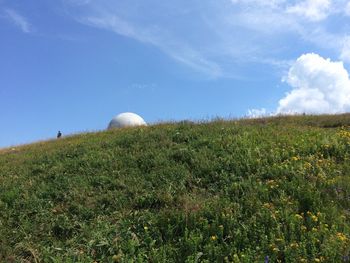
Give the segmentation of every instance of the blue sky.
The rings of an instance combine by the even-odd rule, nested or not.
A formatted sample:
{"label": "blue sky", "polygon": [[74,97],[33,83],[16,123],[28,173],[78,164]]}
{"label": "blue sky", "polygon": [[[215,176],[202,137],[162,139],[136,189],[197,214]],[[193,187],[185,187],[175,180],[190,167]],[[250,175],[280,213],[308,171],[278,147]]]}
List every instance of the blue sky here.
{"label": "blue sky", "polygon": [[350,82],[348,73],[350,60],[350,0],[206,0],[180,0],[174,1],[152,0],[38,0],[34,1],[0,0],[0,147],[53,138],[60,129],[64,135],[80,132],[105,129],[110,119],[119,113],[129,111],[138,113],[148,122],[190,119],[199,120],[217,117],[235,117],[298,113],[336,113],[350,111]]}

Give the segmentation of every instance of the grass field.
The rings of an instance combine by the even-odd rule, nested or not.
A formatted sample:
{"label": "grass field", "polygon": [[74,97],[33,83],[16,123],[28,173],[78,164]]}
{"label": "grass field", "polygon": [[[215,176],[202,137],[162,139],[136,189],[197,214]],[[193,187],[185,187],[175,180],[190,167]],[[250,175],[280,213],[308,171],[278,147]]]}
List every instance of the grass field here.
{"label": "grass field", "polygon": [[187,122],[82,134],[57,140],[0,150],[0,262],[268,262],[349,262],[350,244],[350,114],[329,116],[296,116],[234,121],[217,121],[196,124]]}

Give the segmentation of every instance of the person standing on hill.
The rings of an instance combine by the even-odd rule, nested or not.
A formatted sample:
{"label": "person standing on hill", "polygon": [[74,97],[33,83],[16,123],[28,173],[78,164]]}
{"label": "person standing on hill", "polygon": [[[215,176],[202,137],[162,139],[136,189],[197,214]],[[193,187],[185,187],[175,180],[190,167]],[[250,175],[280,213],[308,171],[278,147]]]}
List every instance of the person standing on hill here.
{"label": "person standing on hill", "polygon": [[61,138],[62,134],[61,131],[58,131],[57,135],[57,139]]}

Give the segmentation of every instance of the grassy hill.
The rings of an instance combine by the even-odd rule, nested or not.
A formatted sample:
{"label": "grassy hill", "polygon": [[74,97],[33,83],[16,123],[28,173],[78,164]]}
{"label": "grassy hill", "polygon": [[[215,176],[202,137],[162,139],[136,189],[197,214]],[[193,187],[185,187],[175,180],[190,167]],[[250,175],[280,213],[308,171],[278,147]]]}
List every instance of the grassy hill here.
{"label": "grassy hill", "polygon": [[267,258],[269,262],[349,262],[350,232],[350,115],[332,116],[303,116],[234,121],[217,121],[199,124],[187,123],[167,124],[78,135],[57,140],[1,150],[0,155],[0,262],[264,262]]}

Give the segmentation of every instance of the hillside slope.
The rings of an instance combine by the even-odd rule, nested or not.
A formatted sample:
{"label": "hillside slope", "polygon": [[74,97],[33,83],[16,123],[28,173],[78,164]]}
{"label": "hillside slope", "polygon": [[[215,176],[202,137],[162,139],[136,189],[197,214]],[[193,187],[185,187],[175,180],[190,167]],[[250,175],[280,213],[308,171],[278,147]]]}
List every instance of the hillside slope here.
{"label": "hillside slope", "polygon": [[350,115],[333,116],[304,116],[235,121],[218,121],[200,124],[184,123],[159,125],[79,135],[57,140],[0,151],[0,262],[239,262],[301,262],[349,262],[350,234],[350,143]]}

